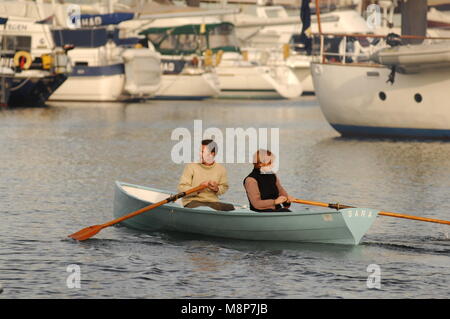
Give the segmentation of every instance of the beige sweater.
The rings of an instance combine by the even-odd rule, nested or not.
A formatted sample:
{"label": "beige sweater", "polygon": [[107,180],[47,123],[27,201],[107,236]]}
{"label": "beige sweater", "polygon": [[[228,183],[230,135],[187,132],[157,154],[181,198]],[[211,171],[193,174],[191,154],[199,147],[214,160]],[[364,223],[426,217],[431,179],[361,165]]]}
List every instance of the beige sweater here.
{"label": "beige sweater", "polygon": [[226,171],[225,167],[218,163],[214,163],[213,165],[209,166],[199,163],[190,163],[185,166],[184,170],[179,182],[178,189],[179,192],[183,192],[197,186],[206,181],[214,181],[218,183],[218,191],[214,192],[208,188],[198,193],[191,194],[182,198],[183,206],[194,200],[208,202],[218,202],[218,196],[224,194],[229,188]]}

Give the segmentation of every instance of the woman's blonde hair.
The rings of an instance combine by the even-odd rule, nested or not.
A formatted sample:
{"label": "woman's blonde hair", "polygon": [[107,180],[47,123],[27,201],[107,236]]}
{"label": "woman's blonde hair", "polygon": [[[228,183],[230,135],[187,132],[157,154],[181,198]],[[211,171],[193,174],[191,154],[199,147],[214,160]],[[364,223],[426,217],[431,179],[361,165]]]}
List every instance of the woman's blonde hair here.
{"label": "woman's blonde hair", "polygon": [[270,150],[260,149],[256,151],[253,157],[253,162],[254,168],[260,168],[274,163],[275,159],[275,156]]}

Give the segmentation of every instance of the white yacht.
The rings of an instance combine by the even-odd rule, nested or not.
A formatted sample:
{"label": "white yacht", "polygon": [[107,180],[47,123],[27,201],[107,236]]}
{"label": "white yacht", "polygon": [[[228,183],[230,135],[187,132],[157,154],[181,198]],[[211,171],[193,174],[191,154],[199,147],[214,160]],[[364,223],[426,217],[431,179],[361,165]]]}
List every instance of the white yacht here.
{"label": "white yacht", "polygon": [[287,66],[276,66],[262,65],[255,61],[249,61],[248,58],[240,48],[235,34],[234,25],[226,22],[222,22],[216,17],[199,17],[197,18],[176,18],[158,19],[147,26],[150,28],[168,28],[177,32],[191,28],[198,29],[199,33],[195,40],[199,45],[198,49],[203,56],[200,60],[204,61],[208,51],[211,51],[214,69],[219,79],[220,85],[220,98],[294,98],[302,95],[302,88],[301,84],[293,72]]}
{"label": "white yacht", "polygon": [[277,99],[281,98],[292,99],[300,96],[303,92],[303,87],[299,80],[289,67],[282,65],[262,65],[249,60],[238,51],[234,52],[224,52],[221,63],[216,67],[221,83],[221,97],[226,98],[262,98]]}
{"label": "white yacht", "polygon": [[162,78],[162,83],[154,98],[157,99],[198,100],[216,97],[220,95],[220,85],[219,78],[215,70],[212,55],[205,57],[203,53],[207,50],[205,38],[206,39],[207,28],[211,28],[213,26],[204,26],[205,30],[202,35],[201,31],[202,25],[190,24],[181,26],[151,27],[140,32],[148,38],[148,47],[157,51],[161,54]]}
{"label": "white yacht", "polygon": [[[51,27],[54,40],[57,45],[73,45],[74,49],[68,53],[74,65],[73,70],[67,81],[52,94],[49,100],[100,101],[115,101],[153,97],[160,85],[161,80],[160,57],[158,53],[150,51],[144,48],[137,48],[139,40],[136,36],[132,37],[129,32],[121,32],[120,23],[133,18],[135,14],[128,12],[112,12],[114,1],[109,1],[109,7],[99,3],[79,5],[67,3],[45,3],[41,1],[2,1],[0,5],[0,10],[8,15],[21,16],[38,21]],[[123,37],[121,33],[127,33],[127,37]]]}
{"label": "white yacht", "polygon": [[50,100],[97,101],[119,101],[140,98],[148,98],[155,95],[161,84],[161,78],[160,57],[158,53],[144,48],[136,48],[132,46],[138,43],[138,39],[121,39],[117,28],[106,27],[102,27],[75,29],[56,29],[52,32],[57,43],[75,45],[75,49],[69,52],[71,58],[74,65],[73,70],[68,80],[51,96]]}

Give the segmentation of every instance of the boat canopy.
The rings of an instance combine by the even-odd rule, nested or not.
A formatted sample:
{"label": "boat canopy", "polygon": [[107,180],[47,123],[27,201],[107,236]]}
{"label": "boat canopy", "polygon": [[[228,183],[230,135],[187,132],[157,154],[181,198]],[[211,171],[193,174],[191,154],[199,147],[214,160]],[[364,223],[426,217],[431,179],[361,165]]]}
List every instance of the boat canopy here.
{"label": "boat canopy", "polygon": [[229,52],[239,52],[239,48],[234,29],[234,25],[230,23],[216,23],[214,24],[192,24],[173,27],[155,27],[149,28],[139,33],[141,35],[145,35],[148,39],[160,53],[168,55],[180,55],[197,53],[201,53],[209,48],[214,52],[221,50]]}

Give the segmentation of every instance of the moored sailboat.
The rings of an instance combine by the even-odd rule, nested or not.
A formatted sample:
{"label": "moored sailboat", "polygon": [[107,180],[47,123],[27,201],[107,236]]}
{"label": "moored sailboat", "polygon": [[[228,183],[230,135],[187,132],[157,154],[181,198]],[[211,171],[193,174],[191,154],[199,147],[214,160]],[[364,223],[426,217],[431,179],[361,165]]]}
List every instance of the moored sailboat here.
{"label": "moored sailboat", "polygon": [[[344,136],[376,136],[450,139],[450,110],[445,102],[450,98],[448,88],[450,84],[450,64],[447,57],[450,52],[450,38],[432,38],[421,35],[413,35],[406,33],[403,37],[349,34],[320,34],[322,43],[326,37],[340,38],[345,49],[340,52],[328,52],[322,49],[320,57],[311,66],[315,89],[323,113],[331,126]],[[362,47],[361,42],[366,44],[365,53],[348,50],[350,42],[353,48]],[[416,15],[420,12],[406,10],[403,14],[404,24],[412,18],[407,16],[412,12]],[[367,46],[375,38],[379,43],[375,46]],[[404,44],[412,40],[420,44]],[[410,6],[414,7],[414,1],[411,1]],[[422,5],[419,0],[418,5]],[[425,34],[425,29],[421,33]]]}
{"label": "moored sailboat", "polygon": [[[173,38],[177,40],[190,38],[195,39],[184,43],[193,47],[192,51],[200,52],[201,56],[199,60],[208,60],[211,55],[213,65],[220,82],[220,98],[259,98],[263,97],[278,98],[292,98],[300,96],[302,92],[301,84],[290,69],[285,66],[268,66],[249,61],[243,54],[236,39],[234,25],[214,18],[200,18],[198,23],[186,23],[186,19],[160,19],[151,24],[150,28],[144,29],[143,33],[160,28],[165,32],[174,34]],[[153,40],[158,50],[161,50],[161,43],[157,43]]]}

